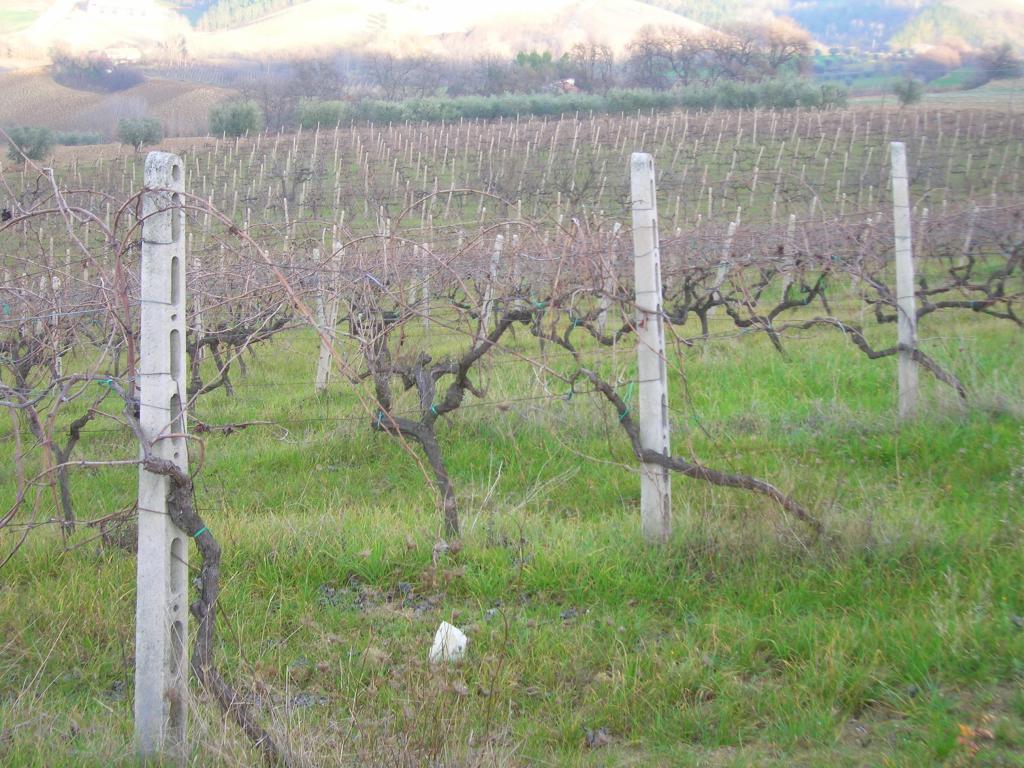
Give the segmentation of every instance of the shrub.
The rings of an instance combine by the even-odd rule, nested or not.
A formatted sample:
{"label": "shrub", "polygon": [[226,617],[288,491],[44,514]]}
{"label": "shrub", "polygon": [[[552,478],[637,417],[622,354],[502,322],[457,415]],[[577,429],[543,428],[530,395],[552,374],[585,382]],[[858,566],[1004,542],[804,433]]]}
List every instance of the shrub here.
{"label": "shrub", "polygon": [[911,78],[906,78],[895,83],[892,87],[892,92],[896,95],[902,106],[907,106],[918,102],[922,99],[924,91],[924,87],[921,81]]}
{"label": "shrub", "polygon": [[257,103],[251,100],[236,100],[214,107],[211,111],[209,117],[210,132],[215,135],[223,135],[235,137],[260,131],[264,124],[264,117],[262,111]]}
{"label": "shrub", "polygon": [[118,138],[122,143],[132,146],[137,152],[144,146],[156,143],[163,139],[163,129],[159,121],[153,118],[127,118],[119,121],[118,128]]}
{"label": "shrub", "polygon": [[314,129],[318,126],[325,128],[336,126],[353,118],[354,111],[349,103],[340,101],[320,101],[313,99],[303,99],[300,103],[298,109],[298,117],[299,123],[303,129]]}
{"label": "shrub", "polygon": [[58,132],[54,135],[56,144],[66,146],[76,146],[95,145],[105,143],[105,139],[103,135],[97,132],[83,131],[70,131],[66,132]]}
{"label": "shrub", "polygon": [[438,122],[444,120],[514,118],[518,115],[557,116],[564,114],[621,112],[626,113],[678,107],[693,109],[742,109],[758,107],[783,109],[801,106],[827,108],[846,105],[847,89],[834,85],[815,86],[807,81],[789,78],[755,84],[726,81],[709,88],[695,87],[664,92],[645,89],[612,89],[605,95],[581,92],[565,94],[541,93],[488,96],[470,95],[451,98],[437,97],[408,99],[403,101],[367,100],[355,102],[304,100],[299,105],[299,122],[304,129],[333,125],[352,119],[383,123],[411,121]]}
{"label": "shrub", "polygon": [[842,108],[847,106],[848,100],[848,92],[845,88],[832,84],[824,84],[820,86],[820,101],[818,106],[824,108]]}
{"label": "shrub", "polygon": [[15,163],[23,161],[23,155],[34,161],[40,161],[50,154],[55,142],[54,133],[49,129],[41,127],[15,127],[6,130],[9,137],[8,158]]}
{"label": "shrub", "polygon": [[1024,72],[1024,64],[1014,50],[1012,45],[1008,43],[985,49],[978,58],[982,71],[988,79],[1006,79],[1020,77]]}

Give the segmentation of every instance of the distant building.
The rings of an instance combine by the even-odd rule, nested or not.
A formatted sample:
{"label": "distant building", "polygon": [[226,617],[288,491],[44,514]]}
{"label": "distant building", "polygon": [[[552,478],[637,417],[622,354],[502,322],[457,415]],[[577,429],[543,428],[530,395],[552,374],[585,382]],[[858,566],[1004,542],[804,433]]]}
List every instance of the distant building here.
{"label": "distant building", "polygon": [[578,92],[579,88],[576,85],[574,78],[565,78],[554,82],[549,85],[548,88],[551,92],[565,94]]}

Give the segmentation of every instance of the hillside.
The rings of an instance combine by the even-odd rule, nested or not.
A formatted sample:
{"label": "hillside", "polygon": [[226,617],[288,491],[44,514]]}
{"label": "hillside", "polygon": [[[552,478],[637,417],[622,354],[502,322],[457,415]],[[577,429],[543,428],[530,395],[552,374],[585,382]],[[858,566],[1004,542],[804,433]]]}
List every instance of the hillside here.
{"label": "hillside", "polygon": [[603,40],[621,51],[640,28],[646,25],[680,25],[699,29],[698,25],[670,12],[648,6],[634,0],[530,0],[498,7],[469,0],[435,0],[431,2],[403,2],[387,0],[370,5],[336,0],[310,0],[236,29],[194,34],[193,42],[198,52],[246,55],[351,46],[398,52],[405,51],[469,55],[489,54],[510,55],[520,50],[541,49],[566,50],[575,43],[591,39]]}
{"label": "hillside", "polygon": [[931,4],[913,16],[907,23],[890,41],[895,47],[912,47],[944,40],[961,41],[971,46],[978,47],[1009,41],[1018,46],[1024,46],[1024,0],[989,0],[983,4],[966,0],[943,0]]}
{"label": "hillside", "polygon": [[147,115],[159,119],[168,135],[194,135],[205,132],[208,113],[212,106],[234,93],[226,89],[158,79],[147,80],[139,85],[116,93],[97,93],[67,88],[53,81],[45,69],[0,73],[0,120],[2,125],[40,125],[56,130],[97,131],[109,135],[113,133],[119,119]]}
{"label": "hillside", "polygon": [[526,0],[516,3],[482,3],[471,0],[381,0],[372,4],[354,0],[36,0],[10,0],[0,10],[0,67],[39,65],[54,46],[88,51],[133,45],[152,57],[164,59],[185,51],[194,61],[239,56],[251,58],[304,56],[341,48],[467,56],[508,56],[522,50],[564,51],[580,41],[602,41],[622,53],[630,40],[645,26],[721,27],[735,20],[790,16],[823,45],[880,51],[946,42],[976,47],[1008,40],[1024,46],[1024,0],[864,0],[725,0],[712,4],[699,0]]}
{"label": "hillside", "polygon": [[829,46],[851,46],[867,50],[878,50],[936,44],[947,41],[959,41],[975,47],[1009,40],[1018,45],[1024,44],[1024,0],[722,0],[713,4],[698,0],[643,0],[651,5],[678,13],[710,26],[719,26],[738,19],[789,16],[810,32],[815,39]]}
{"label": "hillside", "polygon": [[191,18],[200,24],[194,28],[184,14],[186,4],[139,0],[59,0],[43,10],[26,1],[20,15],[12,15],[5,35],[0,25],[0,53],[10,59],[43,59],[54,45],[84,51],[120,46],[136,46],[150,54],[165,55],[168,50],[186,49],[195,60],[231,56],[292,56],[342,48],[365,48],[401,53],[413,52],[466,55],[511,55],[520,50],[545,49],[563,52],[579,41],[600,40],[621,51],[641,27],[672,25],[698,29],[702,26],[675,13],[633,0],[530,0],[498,7],[469,0],[385,0],[372,4],[342,0],[308,0],[283,7],[276,3],[251,6],[278,10],[249,22],[207,31],[192,7]]}

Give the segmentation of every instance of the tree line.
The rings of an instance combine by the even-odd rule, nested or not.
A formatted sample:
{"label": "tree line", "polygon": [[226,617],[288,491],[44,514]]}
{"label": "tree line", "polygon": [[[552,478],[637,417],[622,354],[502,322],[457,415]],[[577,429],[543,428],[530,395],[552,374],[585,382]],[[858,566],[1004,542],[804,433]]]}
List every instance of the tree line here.
{"label": "tree line", "polygon": [[[656,107],[682,107],[831,106],[843,102],[844,90],[835,88],[819,89],[800,79],[807,71],[811,44],[809,35],[791,22],[777,20],[765,23],[736,23],[720,31],[692,31],[679,27],[646,27],[637,34],[620,57],[602,42],[579,43],[560,56],[548,51],[521,51],[512,58],[493,56],[457,59],[421,55],[403,56],[388,52],[299,60],[267,69],[261,77],[242,86],[242,100],[258,106],[266,127],[275,130],[308,121],[312,102],[338,103],[329,116],[351,119],[403,119],[395,116],[419,111],[435,101],[446,103],[438,108],[445,118],[557,113],[579,109],[601,111]],[[545,95],[571,98],[555,103]]]}

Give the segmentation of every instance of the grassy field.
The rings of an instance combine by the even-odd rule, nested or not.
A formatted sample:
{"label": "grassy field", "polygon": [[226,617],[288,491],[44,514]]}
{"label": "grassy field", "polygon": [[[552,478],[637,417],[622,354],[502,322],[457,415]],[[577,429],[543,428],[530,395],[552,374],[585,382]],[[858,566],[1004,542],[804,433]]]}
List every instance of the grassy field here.
{"label": "grassy field", "polygon": [[[835,330],[788,336],[783,357],[760,334],[740,334],[720,312],[710,342],[672,348],[670,395],[674,454],[767,478],[822,517],[830,536],[820,540],[763,498],[674,479],[675,532],[667,547],[650,549],[640,540],[638,467],[611,406],[524,362],[539,356],[536,341],[522,328],[480,367],[488,395],[442,420],[439,435],[461,505],[463,538],[444,548],[435,493],[413,450],[372,429],[368,384],[334,383],[326,395],[314,395],[315,340],[308,331],[290,331],[259,347],[231,398],[222,389],[200,398],[190,419],[213,427],[193,453],[197,507],[225,550],[219,659],[227,676],[258,700],[260,716],[299,755],[318,765],[1017,766],[1024,760],[1024,616],[1021,494],[1024,484],[1024,337],[1010,324],[967,312],[941,311],[921,319],[922,349],[961,378],[971,395],[966,408],[932,378],[923,378],[924,408],[914,423],[896,424],[895,359],[869,360]],[[228,141],[177,139],[164,144],[183,155],[187,188],[229,214],[281,260],[290,222],[289,258],[308,259],[341,221],[352,268],[375,270],[382,251],[357,244],[391,218],[393,236],[426,239],[450,256],[464,236],[477,243],[451,269],[473,269],[522,200],[524,253],[538,283],[550,272],[567,223],[578,216],[579,261],[615,221],[628,222],[625,176],[629,152],[643,148],[656,156],[668,287],[682,259],[720,257],[719,230],[742,216],[736,250],[772,249],[780,234],[763,225],[795,215],[810,234],[888,205],[887,140],[905,139],[912,160],[914,203],[933,212],[920,241],[954,250],[918,271],[934,285],[964,245],[956,226],[972,202],[985,205],[975,238],[982,250],[1013,242],[1020,162],[1017,115],[984,108],[954,112],[928,106],[911,109],[605,116],[439,125],[366,125]],[[135,574],[131,525],[107,535],[83,526],[65,543],[54,526],[43,525],[0,573],[0,765],[131,765]],[[215,297],[249,296],[249,252],[197,210],[188,224],[213,323],[236,307]],[[122,201],[140,186],[143,156],[121,147],[61,149],[57,171],[67,187]],[[257,759],[209,701],[200,700],[193,715],[190,765],[252,765]],[[133,508],[135,467],[78,470],[71,488],[82,521]],[[4,267],[34,275],[53,247],[58,263],[65,246],[63,221],[3,231]],[[133,459],[138,449],[123,426],[103,418],[89,425],[74,458]],[[467,661],[453,668],[430,668],[426,652],[440,620],[452,621],[471,636]],[[467,335],[447,333],[436,315],[431,338],[410,321],[408,350],[424,345],[436,360],[465,348]],[[636,379],[632,337],[619,349],[585,354],[608,380]],[[10,421],[0,422],[0,511],[10,505],[16,484]],[[849,320],[866,318],[838,272],[829,278],[832,312]],[[803,244],[806,252],[850,259],[850,238]],[[18,199],[36,200],[32,173],[5,176]],[[872,326],[867,335],[875,349],[895,343],[894,325]],[[9,551],[30,515],[0,533],[0,554]],[[475,194],[444,198],[450,188],[494,191],[510,204]],[[567,374],[568,362],[548,347],[550,368]],[[71,193],[76,204],[97,207],[95,195]],[[442,192],[425,207],[411,205],[432,188]],[[106,259],[95,227],[85,241]],[[121,405],[108,393],[103,410],[116,415]],[[413,405],[408,391],[395,400],[398,412]],[[215,426],[259,422],[223,435]]]}
{"label": "grassy field", "polygon": [[28,27],[49,4],[40,0],[15,0],[5,2],[0,10],[0,35],[13,33]]}
{"label": "grassy field", "polygon": [[[1019,108],[1024,91],[1024,79],[1014,79],[991,81],[981,86],[964,90],[949,90],[945,78],[934,84],[936,90],[924,94],[923,103],[936,108],[946,107],[960,109],[995,109],[1015,111]],[[870,95],[851,97],[851,105],[864,106],[883,104],[893,106],[899,103],[891,91],[892,82],[882,84],[881,91]]]}
{"label": "grassy field", "polygon": [[[1024,563],[1020,498],[1024,466],[1024,339],[1007,325],[948,313],[923,320],[924,348],[962,376],[974,399],[966,410],[928,380],[922,417],[901,427],[895,423],[895,360],[869,361],[837,334],[795,338],[780,357],[762,337],[739,337],[684,351],[671,384],[674,451],[725,468],[754,472],[790,491],[822,516],[836,540],[826,545],[761,499],[676,478],[672,493],[678,529],[664,549],[640,542],[636,464],[607,404],[584,396],[499,405],[510,396],[542,394],[528,367],[506,352],[496,354],[488,374],[488,405],[460,410],[440,430],[463,510],[464,534],[459,551],[437,551],[440,526],[432,490],[413,459],[391,438],[373,432],[351,386],[336,384],[322,398],[312,394],[313,339],[299,331],[261,349],[233,399],[219,391],[201,399],[191,417],[214,424],[256,420],[274,423],[206,438],[205,460],[197,476],[197,505],[225,549],[221,661],[232,680],[253,680],[263,716],[297,753],[320,765],[1016,766],[1024,762]],[[131,765],[134,555],[85,528],[64,545],[55,531],[43,529],[3,570],[0,582],[0,762],[11,766]],[[256,764],[238,733],[203,701],[192,716],[191,766]],[[96,518],[134,503],[135,469],[86,470],[73,478],[81,517]],[[458,667],[434,670],[425,660],[433,633],[442,618],[468,631],[469,657]],[[136,450],[125,432],[101,421],[90,427],[79,456],[131,458]],[[0,483],[5,503],[13,491],[10,428],[0,431]],[[628,344],[615,363],[628,372],[634,352]],[[528,335],[510,345],[529,349]]]}

